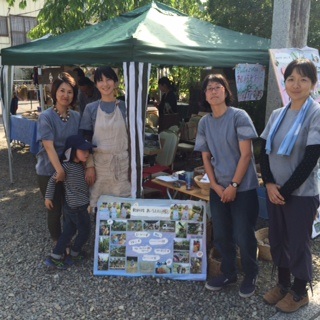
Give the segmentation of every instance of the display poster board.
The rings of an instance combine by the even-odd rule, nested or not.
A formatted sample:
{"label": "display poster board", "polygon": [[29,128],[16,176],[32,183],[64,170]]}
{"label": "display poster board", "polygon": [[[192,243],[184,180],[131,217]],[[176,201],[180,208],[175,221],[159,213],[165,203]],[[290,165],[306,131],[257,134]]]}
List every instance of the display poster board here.
{"label": "display poster board", "polygon": [[94,255],[94,275],[100,275],[127,276],[131,277],[138,276],[156,276],[180,280],[196,280],[205,281],[207,276],[206,237],[206,203],[202,201],[183,200],[141,199],[118,198],[103,195],[99,198],[96,225],[96,231]]}
{"label": "display poster board", "polygon": [[45,69],[41,69],[41,75],[39,72],[38,79],[39,84],[52,84],[54,80],[61,76],[62,71],[63,73],[63,68],[43,68]]}
{"label": "display poster board", "polygon": [[[270,57],[272,65],[274,69],[279,90],[282,99],[283,105],[287,105],[289,102],[289,97],[285,91],[284,74],[286,66],[292,61],[298,58],[306,58],[312,60],[316,67],[318,75],[318,79],[320,79],[320,62],[319,53],[317,49],[312,48],[308,47],[305,47],[300,49],[296,48],[270,49],[269,50]],[[317,85],[312,96],[316,101],[320,102],[320,85],[319,80]]]}
{"label": "display poster board", "polygon": [[238,64],[235,68],[235,76],[237,91],[238,102],[245,101],[250,101],[259,100],[262,98],[264,90],[265,74],[265,67],[259,64]]}

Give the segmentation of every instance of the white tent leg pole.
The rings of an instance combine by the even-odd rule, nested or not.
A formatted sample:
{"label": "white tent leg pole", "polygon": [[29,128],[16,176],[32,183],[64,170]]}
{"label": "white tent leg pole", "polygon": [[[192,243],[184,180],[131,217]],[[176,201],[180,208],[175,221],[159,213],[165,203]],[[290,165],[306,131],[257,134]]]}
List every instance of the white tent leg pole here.
{"label": "white tent leg pole", "polygon": [[9,173],[10,181],[11,185],[13,182],[13,178],[12,161],[13,158],[12,153],[10,138],[10,126],[7,126],[6,123],[11,120],[9,119],[7,119],[7,115],[6,111],[3,110],[5,107],[1,100],[0,102],[2,106],[2,108],[3,113],[2,114],[3,120],[3,124],[5,136],[7,144],[8,154],[8,159]]}
{"label": "white tent leg pole", "polygon": [[3,66],[1,70],[1,77],[2,81],[1,85],[4,87],[2,101],[3,103],[2,108],[3,106],[2,112],[4,129],[8,147],[8,159],[10,182],[13,183],[12,157],[12,152],[10,142],[10,109],[12,94],[13,84],[13,80],[14,66]]}
{"label": "white tent leg pole", "polygon": [[42,84],[39,85],[40,99],[40,103],[41,111],[44,111],[44,95],[43,90],[44,88]]}
{"label": "white tent leg pole", "polygon": [[[40,103],[41,111],[44,111],[45,102],[44,99],[44,95],[43,91],[44,87],[43,84],[41,84],[39,85],[40,99]],[[40,68],[38,68],[38,75],[42,75],[42,69]]]}
{"label": "white tent leg pole", "polygon": [[12,161],[13,157],[12,156],[12,152],[11,148],[10,141],[9,142],[7,138],[8,149],[8,153],[9,165],[9,172],[10,182],[12,185],[13,181],[13,176]]}

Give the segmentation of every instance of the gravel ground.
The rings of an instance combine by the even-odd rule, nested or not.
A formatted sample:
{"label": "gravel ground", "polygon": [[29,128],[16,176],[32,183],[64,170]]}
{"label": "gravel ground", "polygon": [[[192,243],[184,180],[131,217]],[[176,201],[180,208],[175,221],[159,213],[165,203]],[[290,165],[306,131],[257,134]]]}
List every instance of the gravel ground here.
{"label": "gravel ground", "polygon": [[[51,241],[47,230],[45,208],[35,179],[35,158],[27,149],[17,146],[13,148],[13,159],[14,183],[10,184],[8,169],[8,155],[3,128],[0,123],[0,267],[0,319],[162,319],[268,319],[276,313],[274,307],[263,304],[262,295],[274,283],[271,279],[271,270],[272,266],[270,262],[259,261],[260,272],[256,294],[248,299],[239,298],[237,285],[215,294],[204,288],[204,282],[164,280],[160,278],[148,277],[129,278],[123,277],[103,277],[93,276],[93,236],[85,248],[90,257],[83,264],[64,271],[49,271],[44,264],[44,259],[51,249]],[[314,285],[320,282],[320,260],[319,255],[320,239],[313,242],[315,272]],[[266,222],[258,221],[262,226]]]}

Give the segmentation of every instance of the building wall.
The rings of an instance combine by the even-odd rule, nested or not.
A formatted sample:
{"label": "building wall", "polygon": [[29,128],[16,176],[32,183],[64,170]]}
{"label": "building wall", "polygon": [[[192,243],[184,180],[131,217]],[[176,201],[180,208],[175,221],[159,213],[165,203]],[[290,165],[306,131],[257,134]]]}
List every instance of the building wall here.
{"label": "building wall", "polygon": [[[0,46],[0,50],[11,46],[16,44],[12,43],[11,34],[11,24],[10,19],[16,20],[20,16],[28,18],[31,17],[37,17],[46,0],[38,0],[34,1],[30,0],[27,0],[27,5],[25,9],[19,9],[19,1],[21,0],[16,0],[14,6],[9,8],[9,6],[6,0],[0,0]],[[25,73],[21,67],[14,67],[14,78],[19,80],[27,78],[26,77]],[[3,25],[1,25],[1,21],[3,24],[4,19],[7,22],[8,34],[7,36],[1,36],[3,32]],[[21,39],[25,37],[23,31],[21,34]],[[15,23],[16,27],[20,30],[19,24]],[[0,66],[1,64],[1,55],[0,57]],[[24,28],[20,29],[24,31]]]}
{"label": "building wall", "polygon": [[4,48],[12,46],[11,42],[10,31],[11,33],[10,26],[10,16],[14,16],[33,17],[37,17],[38,14],[42,7],[44,6],[45,0],[36,0],[35,2],[31,0],[27,0],[27,5],[25,9],[20,9],[19,6],[19,0],[16,0],[16,2],[14,6],[9,9],[9,6],[6,0],[0,0],[0,16],[1,18],[6,17],[7,19],[7,23],[9,34],[8,36],[0,36],[0,50]]}

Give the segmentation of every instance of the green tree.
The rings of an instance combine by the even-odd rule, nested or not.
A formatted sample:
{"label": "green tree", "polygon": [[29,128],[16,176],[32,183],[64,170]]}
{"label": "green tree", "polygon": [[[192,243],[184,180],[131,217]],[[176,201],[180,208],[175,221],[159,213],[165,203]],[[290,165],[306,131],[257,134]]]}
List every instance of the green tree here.
{"label": "green tree", "polygon": [[[209,16],[208,20],[215,24],[229,29],[270,39],[272,31],[273,5],[273,0],[243,0],[239,1],[235,0],[207,0],[206,5],[207,15]],[[320,0],[311,0],[311,5],[308,38],[308,46],[315,48],[320,48],[320,22],[319,18],[320,12]]]}
{"label": "green tree", "polygon": [[208,0],[206,3],[207,12],[209,16],[210,21],[219,26],[227,28],[236,31],[254,35],[266,38],[271,38],[273,7],[273,0],[243,0],[239,1],[233,0]]}
{"label": "green tree", "polygon": [[319,49],[320,45],[320,22],[319,18],[320,12],[320,1],[318,0],[311,0],[311,4],[310,17],[308,35],[308,46],[311,47]]}
{"label": "green tree", "polygon": [[[19,8],[24,9],[27,5],[27,0],[20,0],[19,3]],[[10,5],[8,6],[13,6],[15,4],[16,0],[7,0],[7,3]],[[38,0],[32,0],[34,2]]]}

